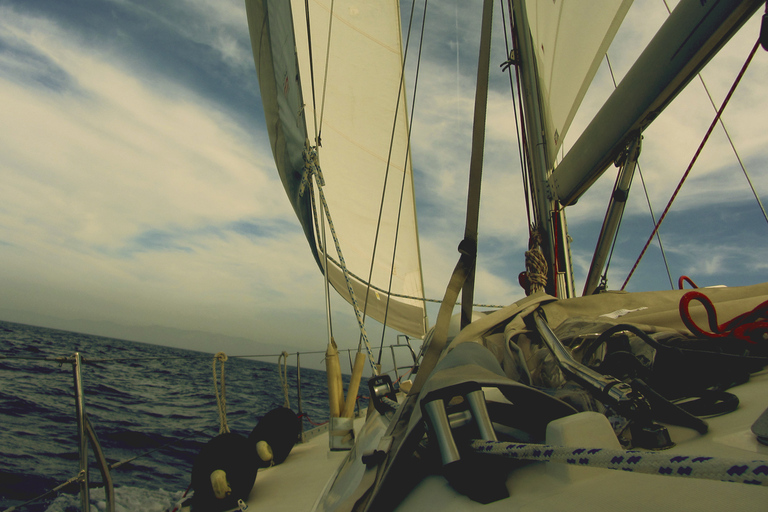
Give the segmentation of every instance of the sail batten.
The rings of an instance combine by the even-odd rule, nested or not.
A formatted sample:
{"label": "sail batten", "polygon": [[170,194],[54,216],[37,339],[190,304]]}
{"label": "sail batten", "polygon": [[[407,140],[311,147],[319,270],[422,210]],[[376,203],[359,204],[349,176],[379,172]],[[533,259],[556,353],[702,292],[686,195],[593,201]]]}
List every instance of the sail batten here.
{"label": "sail batten", "polygon": [[[256,63],[275,160],[285,188],[304,229],[318,265],[341,296],[352,302],[346,281],[348,277],[356,300],[369,316],[401,332],[420,337],[426,332],[426,323],[411,166],[408,152],[406,108],[402,80],[402,55],[399,4],[395,1],[359,3],[347,0],[334,0],[332,21],[330,0],[308,1],[310,20],[307,24],[304,1],[247,0],[254,55],[262,55],[268,45],[272,63]],[[331,231],[316,233],[314,213],[322,210],[318,188],[300,186],[308,181],[302,154],[310,142],[317,143],[318,160],[325,184],[323,191],[344,258],[337,257]],[[250,11],[266,13],[261,31],[250,22]],[[327,271],[322,238],[328,239],[329,260]],[[351,276],[345,276],[339,262],[344,261]],[[370,273],[373,289],[369,290],[367,280]],[[313,84],[310,65],[315,69]]]}

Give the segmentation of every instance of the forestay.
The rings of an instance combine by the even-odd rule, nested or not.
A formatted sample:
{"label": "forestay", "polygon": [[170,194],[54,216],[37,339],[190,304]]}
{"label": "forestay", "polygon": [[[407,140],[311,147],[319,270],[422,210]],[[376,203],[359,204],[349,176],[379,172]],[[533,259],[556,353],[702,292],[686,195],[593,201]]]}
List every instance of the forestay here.
{"label": "forestay", "polygon": [[[307,18],[304,1],[247,0],[250,33],[273,152],[282,181],[321,269],[326,262],[322,241],[318,187],[303,187],[307,180],[303,152],[308,146],[318,146],[319,166],[326,184],[323,189],[347,268],[355,276],[350,276],[356,299],[362,309],[364,298],[368,296],[367,314],[401,332],[417,336],[424,335],[426,318],[423,300],[423,287],[417,234],[411,163],[408,157],[406,105],[401,77],[402,55],[399,4],[394,0],[371,2],[334,1],[332,16],[330,0],[309,0]],[[328,280],[342,296],[351,301],[327,221]],[[387,290],[392,290],[387,314]],[[367,293],[368,274],[373,288]]]}

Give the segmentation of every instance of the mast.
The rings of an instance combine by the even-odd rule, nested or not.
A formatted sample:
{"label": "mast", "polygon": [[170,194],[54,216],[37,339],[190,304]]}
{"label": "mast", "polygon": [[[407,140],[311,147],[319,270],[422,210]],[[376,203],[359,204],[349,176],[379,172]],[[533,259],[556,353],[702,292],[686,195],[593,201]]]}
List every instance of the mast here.
{"label": "mast", "polygon": [[[546,291],[560,297],[574,296],[573,276],[570,264],[570,252],[563,208],[574,203],[630,145],[760,6],[763,0],[741,0],[706,2],[699,0],[682,0],[608,100],[566,155],[556,164],[557,153],[574,114],[629,5],[625,0],[616,0],[582,5],[518,0],[513,6],[520,86],[523,92],[523,105],[526,146],[533,214],[541,239],[542,251],[549,266]],[[593,262],[585,293],[589,293],[595,288],[622,209],[620,200],[611,206],[598,249],[599,254]],[[623,194],[632,177],[629,167],[620,186]],[[574,46],[573,41],[583,41],[586,46]]]}
{"label": "mast", "polygon": [[517,34],[517,45],[521,85],[523,92],[524,125],[527,141],[527,156],[531,167],[530,174],[530,186],[533,198],[534,222],[541,234],[542,251],[549,264],[546,292],[563,298],[573,296],[573,276],[570,263],[570,249],[564,215],[549,191],[548,170],[552,168],[552,162],[548,162],[542,117],[542,107],[536,70],[536,62],[526,8],[526,2],[516,0],[513,4],[514,24]]}

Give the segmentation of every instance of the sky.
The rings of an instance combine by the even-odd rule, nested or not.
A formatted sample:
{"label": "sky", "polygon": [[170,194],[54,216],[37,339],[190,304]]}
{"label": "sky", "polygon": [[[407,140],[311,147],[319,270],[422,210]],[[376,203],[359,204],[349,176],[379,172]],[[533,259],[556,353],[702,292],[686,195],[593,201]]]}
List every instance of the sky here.
{"label": "sky", "polygon": [[[215,352],[224,348],[234,354],[324,349],[327,340],[322,279],[275,171],[262,111],[242,0],[181,0],[170,2],[115,0],[0,0],[0,319]],[[456,248],[463,235],[480,8],[456,0],[429,4],[428,18],[439,27],[427,30],[414,120],[413,159],[426,296],[440,299],[458,257]],[[673,279],[685,273],[700,285],[741,285],[768,280],[768,265],[764,258],[768,228],[721,129],[716,131],[660,231]],[[517,282],[527,244],[527,228],[508,78],[496,67],[506,59],[503,40],[495,38],[493,51],[475,300],[488,304],[508,304],[524,296]],[[640,164],[656,216],[663,210],[714,114],[701,84],[695,82],[645,134]],[[760,50],[725,114],[724,120],[759,195],[768,193],[766,175],[768,54]],[[581,290],[615,175],[611,169],[576,205],[567,209],[577,290]],[[652,229],[645,193],[637,175],[609,273],[609,288],[619,288]],[[667,15],[662,1],[636,2],[608,55],[619,80]],[[758,16],[724,49],[702,76],[719,106],[760,30]],[[604,62],[564,145],[569,145],[614,87]],[[653,245],[627,288],[633,290],[670,288],[658,249]],[[357,346],[356,323],[349,307],[334,315],[341,348]],[[408,2],[401,4],[404,19],[411,10]],[[436,319],[436,306],[430,306],[430,322]]]}

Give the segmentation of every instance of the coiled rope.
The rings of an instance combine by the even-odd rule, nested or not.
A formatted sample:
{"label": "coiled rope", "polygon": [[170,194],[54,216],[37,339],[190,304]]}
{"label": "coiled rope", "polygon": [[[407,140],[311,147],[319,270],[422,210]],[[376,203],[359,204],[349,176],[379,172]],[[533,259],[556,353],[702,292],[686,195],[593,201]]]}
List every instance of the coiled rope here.
{"label": "coiled rope", "polygon": [[532,225],[530,229],[529,246],[529,250],[525,252],[525,260],[526,272],[520,276],[521,284],[525,290],[527,295],[546,289],[547,279],[548,265],[545,257],[541,249],[541,234],[537,226]]}
{"label": "coiled rope", "polygon": [[289,391],[287,377],[287,359],[289,355],[287,351],[283,351],[278,358],[278,375],[283,393],[284,397],[284,402],[283,406],[290,409],[289,395]]}
{"label": "coiled rope", "polygon": [[[218,352],[213,359],[213,373],[214,389],[217,402],[220,425],[219,434],[228,433],[230,432],[227,422],[226,413],[226,396],[225,375],[224,364],[228,359],[227,355],[223,352]],[[217,361],[221,361],[221,380],[220,378],[221,394],[219,391],[219,384],[217,380],[217,375],[216,371]]]}
{"label": "coiled rope", "polygon": [[649,474],[716,480],[749,484],[768,486],[768,461],[760,460],[747,461],[727,458],[699,456],[690,456],[660,452],[591,448],[579,448],[537,444],[524,444],[479,440],[473,440],[470,446],[476,453],[496,455],[521,460],[554,462],[586,467],[596,467]]}
{"label": "coiled rope", "polygon": [[[721,338],[731,336],[741,339],[753,344],[758,340],[764,342],[768,333],[768,301],[763,302],[750,311],[737,316],[721,325],[718,323],[716,310],[714,305],[704,293],[695,290],[685,293],[679,303],[679,311],[681,319],[688,329],[696,335],[712,338]],[[692,318],[688,308],[691,301],[699,301],[706,310],[709,327],[711,331],[707,331],[699,327]]]}

